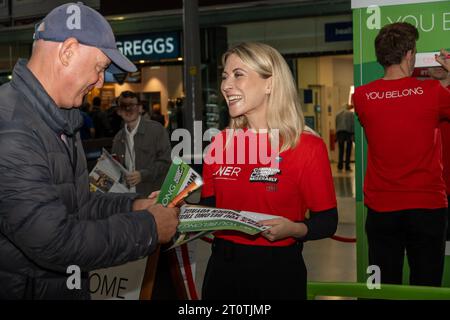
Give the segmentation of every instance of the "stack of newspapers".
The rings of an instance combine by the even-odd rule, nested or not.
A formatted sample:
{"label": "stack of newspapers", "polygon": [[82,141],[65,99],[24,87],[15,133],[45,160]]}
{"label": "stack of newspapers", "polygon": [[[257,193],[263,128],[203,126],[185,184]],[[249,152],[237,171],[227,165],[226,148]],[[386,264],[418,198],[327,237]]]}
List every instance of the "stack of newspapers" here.
{"label": "stack of newspapers", "polygon": [[[258,221],[277,218],[277,216],[245,211],[240,211],[191,205],[182,205],[180,213],[180,223],[178,227],[178,232],[170,249],[174,248],[186,243],[207,235],[213,231],[220,230],[232,230],[254,235],[270,228],[270,227],[261,225]],[[201,176],[179,158],[175,158],[163,183],[157,202],[165,206],[172,207],[177,205],[190,194],[202,186],[203,182]]]}

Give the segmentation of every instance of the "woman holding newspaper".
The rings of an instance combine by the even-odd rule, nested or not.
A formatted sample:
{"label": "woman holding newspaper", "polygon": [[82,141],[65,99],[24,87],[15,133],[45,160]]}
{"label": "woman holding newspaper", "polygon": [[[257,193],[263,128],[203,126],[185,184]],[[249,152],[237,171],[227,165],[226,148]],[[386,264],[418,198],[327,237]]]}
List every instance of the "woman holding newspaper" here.
{"label": "woman holding newspaper", "polygon": [[[321,138],[304,129],[304,119],[297,96],[297,91],[290,70],[281,55],[272,47],[259,43],[243,43],[227,51],[223,57],[224,70],[222,76],[221,91],[228,105],[231,118],[230,127],[216,136],[205,158],[203,170],[204,185],[202,191],[203,204],[220,208],[248,211],[278,216],[269,220],[262,220],[261,224],[271,228],[255,236],[233,231],[216,231],[202,290],[202,299],[306,299],[306,270],[302,255],[303,242],[333,236],[337,226],[336,199],[326,147]],[[310,219],[305,219],[306,210],[310,210]]]}

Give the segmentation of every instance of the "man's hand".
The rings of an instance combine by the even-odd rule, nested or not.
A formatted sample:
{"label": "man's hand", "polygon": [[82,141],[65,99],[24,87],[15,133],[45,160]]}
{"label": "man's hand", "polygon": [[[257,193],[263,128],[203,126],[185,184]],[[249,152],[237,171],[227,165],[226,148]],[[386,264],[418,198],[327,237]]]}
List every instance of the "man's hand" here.
{"label": "man's hand", "polygon": [[146,199],[137,199],[133,201],[132,210],[133,211],[137,211],[146,210],[150,207],[156,204],[156,198],[148,198]]}
{"label": "man's hand", "polygon": [[160,204],[156,204],[147,209],[153,216],[155,220],[157,226],[158,238],[159,243],[162,244],[168,243],[173,237],[175,235],[179,222],[178,215],[180,211],[178,208],[168,208],[164,207]]}
{"label": "man's hand", "polygon": [[154,200],[156,204],[157,197],[159,196],[160,192],[160,190],[156,191],[153,191],[148,197],[148,199],[154,199]]}
{"label": "man's hand", "polygon": [[435,60],[440,64],[448,71],[450,72],[450,53],[444,49],[441,49],[440,51],[440,55],[436,55]]}
{"label": "man's hand", "polygon": [[160,191],[158,191],[160,190],[152,192],[146,199],[138,199],[134,200],[132,207],[132,211],[137,211],[146,210],[150,207],[156,204],[157,199],[159,195]]}
{"label": "man's hand", "polygon": [[133,171],[125,176],[125,180],[128,186],[133,187],[140,183],[142,180],[141,173],[138,171]]}

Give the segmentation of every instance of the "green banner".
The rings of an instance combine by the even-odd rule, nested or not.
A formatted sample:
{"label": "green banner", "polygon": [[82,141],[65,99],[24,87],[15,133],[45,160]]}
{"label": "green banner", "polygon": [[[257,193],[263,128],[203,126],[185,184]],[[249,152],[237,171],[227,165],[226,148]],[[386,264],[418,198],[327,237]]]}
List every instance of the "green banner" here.
{"label": "green banner", "polygon": [[[357,64],[376,62],[374,46],[374,41],[381,27],[387,24],[398,22],[407,22],[416,26],[420,35],[417,44],[417,52],[430,52],[439,51],[440,48],[450,46],[450,1],[440,1],[438,2],[409,4],[385,6],[371,6],[367,8],[362,8],[354,10],[353,15],[354,39],[354,62]],[[355,45],[357,41],[360,45]]]}

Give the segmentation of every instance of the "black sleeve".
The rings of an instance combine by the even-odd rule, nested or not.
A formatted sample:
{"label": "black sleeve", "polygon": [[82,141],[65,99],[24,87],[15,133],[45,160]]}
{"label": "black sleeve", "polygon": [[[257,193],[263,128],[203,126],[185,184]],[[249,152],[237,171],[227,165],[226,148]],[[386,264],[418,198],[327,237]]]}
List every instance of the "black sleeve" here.
{"label": "black sleeve", "polygon": [[308,232],[302,240],[304,241],[321,239],[333,236],[336,231],[338,222],[338,215],[337,208],[333,208],[327,210],[315,212],[310,211],[310,218],[305,220],[304,223],[308,228]]}
{"label": "black sleeve", "polygon": [[200,202],[198,204],[202,206],[212,207],[216,207],[216,200],[215,196],[210,196],[212,197],[201,198]]}

